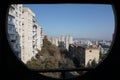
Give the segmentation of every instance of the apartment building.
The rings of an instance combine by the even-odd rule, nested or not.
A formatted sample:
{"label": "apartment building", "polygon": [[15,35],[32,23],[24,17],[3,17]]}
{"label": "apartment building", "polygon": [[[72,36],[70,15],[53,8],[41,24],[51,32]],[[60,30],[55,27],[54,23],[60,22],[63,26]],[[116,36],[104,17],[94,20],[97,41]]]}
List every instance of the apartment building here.
{"label": "apartment building", "polygon": [[43,35],[42,31],[43,33],[41,26],[39,26],[39,25],[35,23],[33,26],[33,40],[32,38],[33,42],[32,41],[33,45],[33,53],[34,57],[36,53],[37,55],[37,50],[41,50],[41,49],[43,45]]}
{"label": "apartment building", "polygon": [[22,4],[13,4],[9,6],[8,20],[8,24],[7,29],[8,27],[7,31],[8,29],[8,37],[11,47],[13,50],[16,56],[19,56],[17,57],[21,58],[21,54],[22,40],[22,33],[21,35],[22,31],[21,33],[22,29]]}
{"label": "apartment building", "polygon": [[34,20],[35,16],[35,15],[29,8],[25,7],[23,9],[22,19],[23,19],[22,27],[23,25],[22,32],[22,39],[23,37],[22,44],[23,42],[22,49],[22,53],[20,54],[22,54],[21,58],[22,56],[21,60],[25,63],[29,60],[30,60],[33,55],[33,46],[32,41],[33,43],[32,39],[33,41],[33,35],[32,37],[33,33],[33,26],[35,22],[35,18]]}
{"label": "apartment building", "polygon": [[22,26],[23,24],[22,32],[23,30],[22,35],[22,39],[23,37],[22,44],[23,44],[22,49],[22,54],[21,58],[22,56],[22,61],[25,63],[31,59],[32,57],[36,57],[34,56],[36,55],[38,51],[36,50],[41,50],[43,43],[43,32],[41,26],[40,26],[36,23],[35,16],[35,15],[30,8],[26,7],[23,7],[23,15],[22,13],[23,18],[23,22]]}
{"label": "apartment building", "polygon": [[58,39],[58,45],[61,46],[65,46],[65,38],[62,34]]}
{"label": "apartment building", "polygon": [[51,38],[51,43],[56,46],[58,46],[58,38]]}
{"label": "apartment building", "polygon": [[72,58],[76,58],[77,61],[78,59],[79,64],[81,64],[85,66],[86,68],[89,62],[91,64],[92,61],[95,60],[97,64],[99,61],[99,57],[100,51],[98,47],[94,45],[95,46],[89,47],[83,47],[71,44],[70,43],[69,49],[70,55]]}
{"label": "apartment building", "polygon": [[57,46],[63,46],[68,50],[70,44],[73,44],[73,37],[70,35],[64,36],[62,35],[58,38],[51,38],[50,41],[51,43]]}
{"label": "apartment building", "polygon": [[71,35],[67,35],[66,37],[65,44],[66,49],[68,50],[69,46],[69,44],[73,44],[73,39]]}
{"label": "apartment building", "polygon": [[22,4],[12,4],[12,6],[11,4],[9,8],[8,19],[8,25],[7,27],[8,37],[11,47],[13,50],[16,56],[18,57],[25,63],[37,54],[37,49],[41,50],[41,49],[43,42],[43,32],[41,26],[37,25],[35,19],[35,15],[30,8],[25,7],[24,8]]}
{"label": "apartment building", "polygon": [[85,53],[85,66],[89,65],[88,64],[89,61],[90,65],[92,61],[95,60],[97,64],[99,61],[100,50],[98,48],[92,47],[94,48],[86,48],[85,51],[86,55]]}

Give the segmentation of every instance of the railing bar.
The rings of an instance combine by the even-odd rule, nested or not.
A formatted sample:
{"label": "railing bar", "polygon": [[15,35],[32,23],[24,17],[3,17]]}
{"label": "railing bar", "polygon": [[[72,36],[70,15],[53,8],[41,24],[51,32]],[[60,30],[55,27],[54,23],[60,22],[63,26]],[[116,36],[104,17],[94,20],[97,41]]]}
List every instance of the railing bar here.
{"label": "railing bar", "polygon": [[80,68],[76,69],[38,69],[40,70],[36,69],[32,69],[31,71],[36,72],[60,72],[65,71],[63,72],[74,71],[90,71],[96,69],[94,68]]}

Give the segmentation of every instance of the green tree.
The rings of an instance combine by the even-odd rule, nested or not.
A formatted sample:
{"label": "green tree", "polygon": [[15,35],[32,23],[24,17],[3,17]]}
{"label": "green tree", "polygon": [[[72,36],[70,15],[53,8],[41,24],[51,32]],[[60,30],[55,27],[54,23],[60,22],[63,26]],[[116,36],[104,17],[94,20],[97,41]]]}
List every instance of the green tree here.
{"label": "green tree", "polygon": [[91,65],[90,61],[88,61],[87,66],[88,68],[92,66]]}
{"label": "green tree", "polygon": [[93,59],[92,63],[91,61],[91,66],[94,67],[98,64],[97,63],[95,59]]}
{"label": "green tree", "polygon": [[48,69],[54,68],[58,68],[58,61],[52,56],[48,57],[50,58],[46,58],[45,63],[45,68]]}
{"label": "green tree", "polygon": [[44,64],[40,64],[40,61],[39,60],[32,57],[31,60],[26,63],[26,66],[27,64],[28,68],[33,69],[43,69],[44,68]]}
{"label": "green tree", "polygon": [[68,58],[66,58],[66,68],[75,68],[75,66],[72,60]]}

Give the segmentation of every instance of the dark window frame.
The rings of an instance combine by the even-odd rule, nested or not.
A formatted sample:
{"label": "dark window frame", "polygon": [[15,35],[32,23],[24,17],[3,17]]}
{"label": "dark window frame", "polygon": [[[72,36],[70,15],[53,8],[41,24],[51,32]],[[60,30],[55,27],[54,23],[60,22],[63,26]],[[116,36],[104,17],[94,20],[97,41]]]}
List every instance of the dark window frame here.
{"label": "dark window frame", "polygon": [[[45,70],[31,70],[31,71],[36,73],[41,72],[61,72],[63,76],[62,80],[63,79],[64,80],[65,78],[65,72],[72,71],[90,71],[95,69],[93,68],[88,68],[82,69],[78,68],[80,69],[66,69],[68,70],[64,69],[57,69],[51,70],[53,69],[47,70],[49,69]],[[114,12],[114,9],[113,10]]]}

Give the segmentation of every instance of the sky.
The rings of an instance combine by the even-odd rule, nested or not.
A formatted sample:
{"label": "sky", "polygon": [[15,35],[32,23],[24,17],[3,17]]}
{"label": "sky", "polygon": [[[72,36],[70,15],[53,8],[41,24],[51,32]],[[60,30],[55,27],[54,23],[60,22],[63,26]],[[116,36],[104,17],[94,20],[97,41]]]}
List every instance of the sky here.
{"label": "sky", "polygon": [[101,4],[23,4],[24,7],[28,7],[35,13],[36,23],[40,25],[43,29],[44,34],[49,36],[50,37],[58,37],[62,35],[64,36],[69,35],[73,36],[73,38],[90,38],[94,39],[111,40],[112,38],[112,36],[114,32],[115,27],[114,16],[113,10],[111,5]]}

